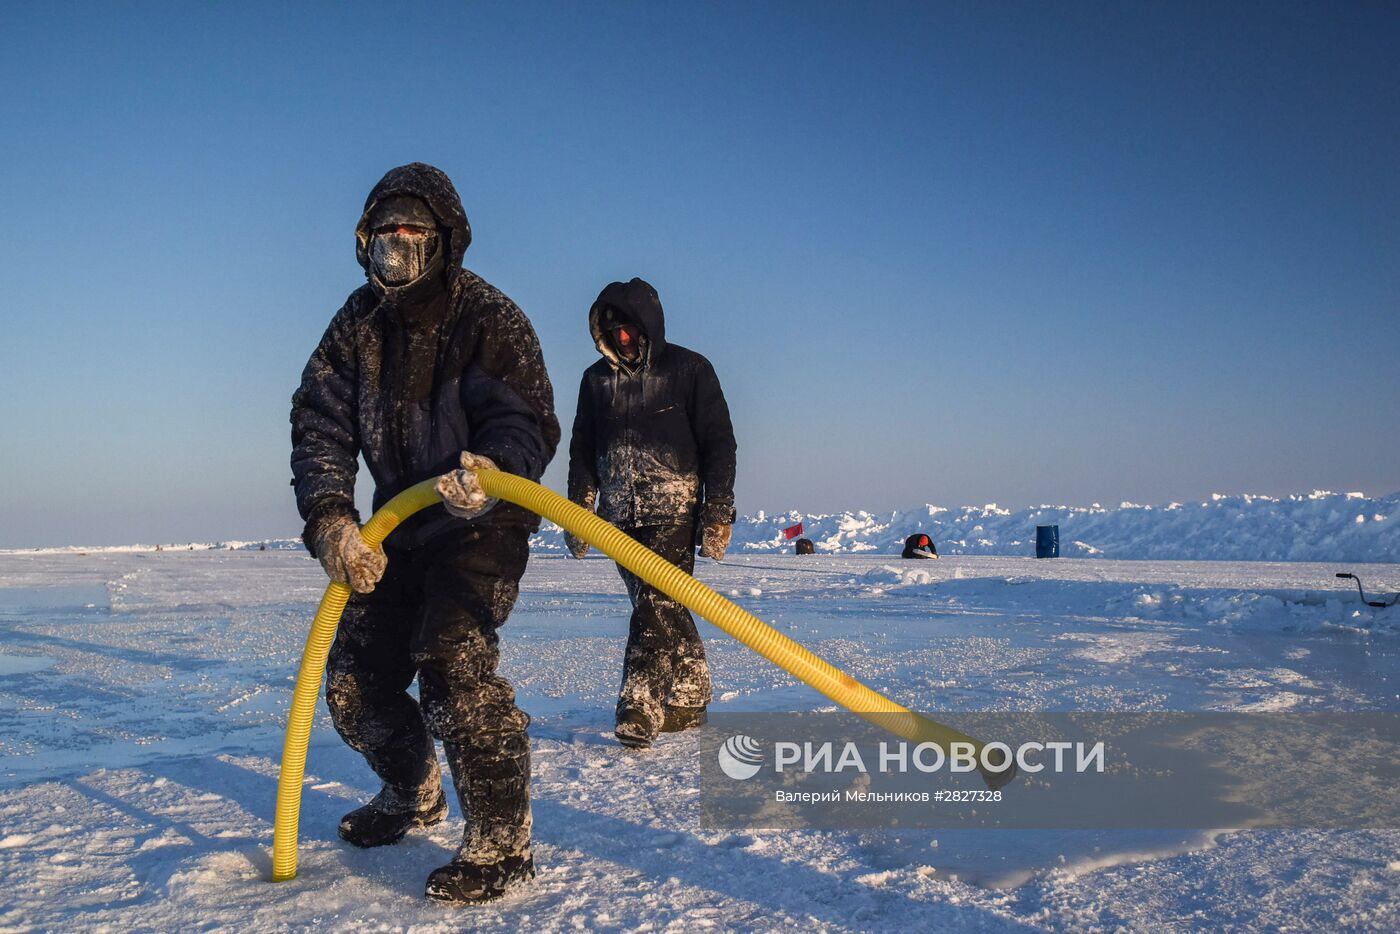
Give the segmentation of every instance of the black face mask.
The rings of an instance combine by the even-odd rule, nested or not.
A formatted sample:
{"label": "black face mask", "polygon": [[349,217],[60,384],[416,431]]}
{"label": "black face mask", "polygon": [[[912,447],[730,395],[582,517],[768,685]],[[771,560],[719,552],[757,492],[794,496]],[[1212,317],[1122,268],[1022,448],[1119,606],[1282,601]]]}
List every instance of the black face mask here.
{"label": "black face mask", "polygon": [[369,251],[370,261],[376,275],[383,284],[393,287],[404,286],[420,278],[429,268],[437,250],[439,238],[437,234],[432,232],[410,233],[395,231],[376,232],[370,240]]}

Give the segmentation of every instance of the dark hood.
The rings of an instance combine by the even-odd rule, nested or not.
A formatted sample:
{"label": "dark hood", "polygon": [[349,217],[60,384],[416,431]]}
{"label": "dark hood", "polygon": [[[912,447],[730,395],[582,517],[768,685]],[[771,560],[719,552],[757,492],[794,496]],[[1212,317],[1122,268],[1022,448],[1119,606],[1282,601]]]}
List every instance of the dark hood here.
{"label": "dark hood", "polygon": [[614,364],[621,364],[603,330],[602,319],[605,311],[612,308],[618,321],[635,325],[646,338],[648,360],[658,358],[666,347],[664,313],[656,290],[643,279],[634,278],[627,282],[612,282],[602,290],[589,312],[590,333],[600,352]]}
{"label": "dark hood", "polygon": [[390,196],[407,195],[419,198],[427,204],[434,214],[445,237],[445,257],[451,274],[461,268],[462,259],[471,241],[471,229],[458,193],[447,175],[435,167],[422,163],[413,163],[392,169],[377,183],[366,200],[364,210],[356,228],[356,258],[369,276],[368,240],[370,235],[367,226],[369,214],[377,202]]}

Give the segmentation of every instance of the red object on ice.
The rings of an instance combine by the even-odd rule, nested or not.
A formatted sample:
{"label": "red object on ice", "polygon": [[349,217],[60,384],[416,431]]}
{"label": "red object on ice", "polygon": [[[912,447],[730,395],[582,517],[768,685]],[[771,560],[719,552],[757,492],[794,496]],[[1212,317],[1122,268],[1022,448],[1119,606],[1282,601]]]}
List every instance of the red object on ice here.
{"label": "red object on ice", "polygon": [[798,524],[784,529],[783,532],[786,540],[790,540],[802,535],[804,531],[803,523],[799,522]]}

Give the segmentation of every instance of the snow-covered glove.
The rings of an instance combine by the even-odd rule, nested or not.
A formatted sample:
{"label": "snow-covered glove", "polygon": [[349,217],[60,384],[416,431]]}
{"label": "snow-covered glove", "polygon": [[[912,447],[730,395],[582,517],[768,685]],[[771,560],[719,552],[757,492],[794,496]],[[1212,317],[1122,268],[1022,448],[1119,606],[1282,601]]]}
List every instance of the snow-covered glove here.
{"label": "snow-covered glove", "polygon": [[580,559],[584,558],[587,554],[590,547],[588,543],[565,530],[564,535],[564,539],[566,547],[573,558]]}
{"label": "snow-covered glove", "polygon": [[469,452],[462,452],[460,460],[461,468],[442,475],[437,481],[436,490],[441,495],[445,508],[451,515],[465,519],[473,519],[484,514],[497,504],[498,500],[487,495],[482,488],[475,471],[479,469],[497,469],[495,463],[489,458]]}
{"label": "snow-covered glove", "polygon": [[702,507],[699,516],[699,530],[700,554],[718,561],[724,558],[731,540],[733,524],[738,516],[732,504],[722,501],[706,501]]}
{"label": "snow-covered glove", "polygon": [[[589,550],[589,543],[575,536],[570,531],[564,530],[564,542],[571,556],[578,560],[585,557]],[[573,502],[592,513],[596,499],[596,490],[588,490],[583,493],[574,497]]]}
{"label": "snow-covered glove", "polygon": [[383,576],[387,566],[387,558],[381,548],[373,548],[365,542],[353,517],[347,514],[330,520],[321,527],[316,536],[315,550],[323,568],[332,581],[348,584],[355,592],[370,593]]}
{"label": "snow-covered glove", "polygon": [[732,537],[732,523],[718,522],[708,522],[703,527],[700,553],[717,561],[723,561]]}

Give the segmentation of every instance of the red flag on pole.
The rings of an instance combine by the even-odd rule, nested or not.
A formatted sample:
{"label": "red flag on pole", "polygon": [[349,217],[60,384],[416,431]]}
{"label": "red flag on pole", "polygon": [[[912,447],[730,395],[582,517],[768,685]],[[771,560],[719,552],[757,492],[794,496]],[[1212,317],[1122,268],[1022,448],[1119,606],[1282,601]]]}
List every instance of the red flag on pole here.
{"label": "red flag on pole", "polygon": [[786,540],[790,540],[802,535],[804,531],[803,523],[800,522],[795,525],[784,529],[783,532]]}

